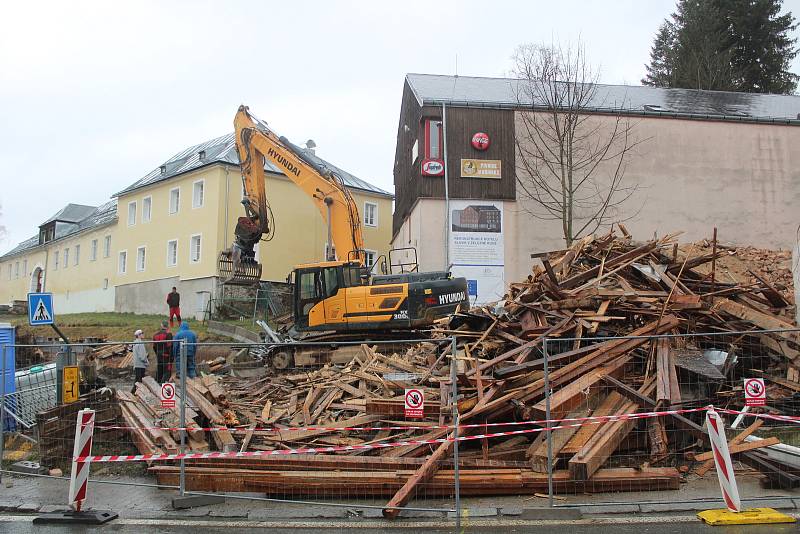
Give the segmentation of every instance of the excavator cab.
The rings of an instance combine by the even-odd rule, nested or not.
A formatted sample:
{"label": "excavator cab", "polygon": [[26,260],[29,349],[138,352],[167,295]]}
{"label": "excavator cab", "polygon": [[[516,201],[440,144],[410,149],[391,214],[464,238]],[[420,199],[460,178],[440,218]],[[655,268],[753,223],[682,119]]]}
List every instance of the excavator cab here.
{"label": "excavator cab", "polygon": [[353,293],[346,289],[369,285],[369,271],[358,262],[323,262],[325,263],[298,266],[293,272],[293,280],[290,279],[294,288],[294,305],[295,327],[299,330],[315,329],[315,325],[328,325],[332,322],[343,322],[347,317],[347,300],[353,298]]}

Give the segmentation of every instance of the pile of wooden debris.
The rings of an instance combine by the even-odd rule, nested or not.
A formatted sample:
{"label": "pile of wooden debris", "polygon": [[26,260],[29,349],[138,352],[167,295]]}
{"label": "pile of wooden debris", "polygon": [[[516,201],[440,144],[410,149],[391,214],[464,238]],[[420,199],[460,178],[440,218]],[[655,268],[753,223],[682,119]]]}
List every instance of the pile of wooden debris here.
{"label": "pile of wooden debris", "polygon": [[[205,377],[189,386],[193,425],[227,427],[214,432],[192,431],[192,448],[203,450],[212,438],[218,450],[275,451],[313,447],[352,447],[329,455],[283,455],[188,462],[186,481],[189,489],[212,491],[249,491],[297,495],[392,495],[384,513],[391,517],[416,494],[447,495],[453,489],[450,364],[455,365],[462,437],[473,438],[460,443],[461,491],[466,495],[537,493],[546,488],[548,463],[542,423],[517,426],[525,434],[474,438],[503,428],[483,425],[544,419],[546,413],[544,363],[547,355],[551,418],[604,416],[665,409],[691,409],[709,405],[739,410],[743,407],[742,377],[760,375],[768,379],[770,400],[768,409],[794,415],[793,401],[800,388],[797,368],[800,338],[789,318],[792,304],[765,276],[737,283],[717,276],[715,262],[728,251],[690,247],[688,255],[681,254],[674,235],[642,243],[634,240],[624,232],[584,238],[567,250],[541,255],[528,280],[511,284],[508,296],[499,306],[476,308],[439,325],[430,342],[404,348],[362,345],[347,363],[250,379]],[[676,488],[696,468],[708,469],[702,454],[709,449],[701,411],[649,419],[626,419],[556,430],[552,433],[555,491],[614,491]],[[124,416],[131,426],[175,426],[175,414],[158,413],[156,383],[147,380],[133,398],[120,393]],[[770,482],[786,486],[800,486],[800,476],[760,449],[774,441],[733,444],[739,460],[764,473]],[[403,391],[409,386],[425,391],[425,413],[421,421],[403,418]],[[174,450],[176,434],[148,435],[136,432],[140,451]],[[161,483],[175,484],[178,467],[161,464],[150,467]],[[449,335],[457,335],[457,352],[451,355]],[[676,337],[648,338],[662,333]]]}

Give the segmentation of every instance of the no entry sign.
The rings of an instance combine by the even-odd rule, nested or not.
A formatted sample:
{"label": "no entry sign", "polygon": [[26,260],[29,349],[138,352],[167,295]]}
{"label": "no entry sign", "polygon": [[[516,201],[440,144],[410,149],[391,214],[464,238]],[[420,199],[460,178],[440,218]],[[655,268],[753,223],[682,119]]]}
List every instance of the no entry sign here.
{"label": "no entry sign", "polygon": [[766,391],[764,381],[762,378],[744,378],[745,404],[747,406],[762,406],[766,405]]}
{"label": "no entry sign", "polygon": [[162,408],[175,408],[176,404],[175,396],[176,392],[174,383],[165,383],[161,385],[160,395],[161,405]]}
{"label": "no entry sign", "polygon": [[415,389],[406,389],[404,399],[405,417],[410,418],[422,418],[424,410],[424,394],[422,390],[413,388]]}

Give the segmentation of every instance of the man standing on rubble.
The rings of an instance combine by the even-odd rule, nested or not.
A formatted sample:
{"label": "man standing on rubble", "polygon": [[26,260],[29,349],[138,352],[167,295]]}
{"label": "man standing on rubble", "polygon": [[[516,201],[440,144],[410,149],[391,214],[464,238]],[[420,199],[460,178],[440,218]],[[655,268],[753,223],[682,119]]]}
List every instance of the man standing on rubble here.
{"label": "man standing on rubble", "polygon": [[143,332],[141,329],[137,329],[134,334],[135,338],[133,345],[133,363],[135,375],[135,382],[131,392],[135,394],[137,382],[142,382],[147,370],[149,363],[146,346],[143,342]]}
{"label": "man standing on rubble", "polygon": [[156,357],[157,366],[156,377],[157,381],[161,384],[168,382],[172,371],[172,342],[173,336],[168,327],[168,321],[162,320],[160,329],[153,337],[154,344],[153,347]]}
{"label": "man standing on rubble", "polygon": [[167,295],[166,299],[169,309],[169,326],[174,328],[173,317],[177,317],[178,323],[181,324],[182,322],[180,311],[180,295],[177,291],[177,287],[172,287],[172,291]]}
{"label": "man standing on rubble", "polygon": [[186,365],[186,373],[187,378],[193,378],[197,376],[195,364],[195,358],[197,347],[197,335],[189,328],[188,320],[181,323],[177,333],[173,337],[172,349],[173,359],[175,363],[176,373],[177,378],[184,369],[181,369],[180,354],[181,341],[185,340],[187,346]]}

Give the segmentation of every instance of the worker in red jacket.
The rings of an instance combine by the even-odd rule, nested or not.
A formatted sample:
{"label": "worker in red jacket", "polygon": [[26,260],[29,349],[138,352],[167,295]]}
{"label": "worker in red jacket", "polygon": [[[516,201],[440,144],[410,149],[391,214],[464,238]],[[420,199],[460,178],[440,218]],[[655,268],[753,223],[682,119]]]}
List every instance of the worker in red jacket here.
{"label": "worker in red jacket", "polygon": [[172,291],[167,295],[166,301],[168,305],[169,309],[169,324],[171,328],[174,326],[173,317],[177,317],[179,326],[182,322],[180,311],[180,295],[177,291],[177,287],[172,287]]}

